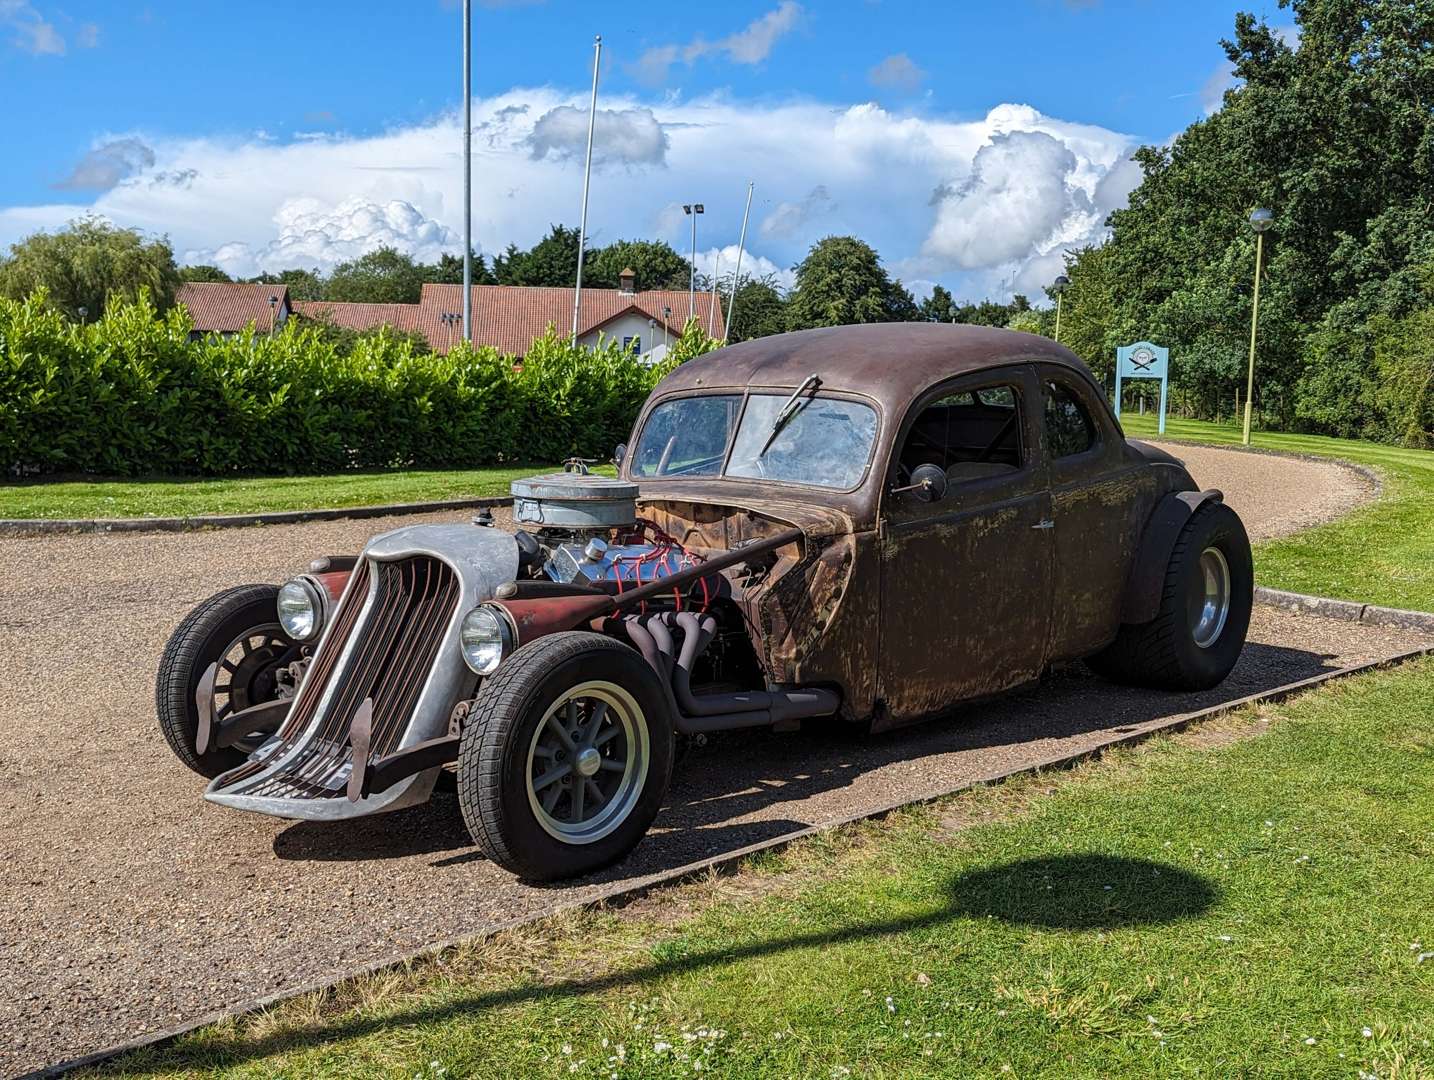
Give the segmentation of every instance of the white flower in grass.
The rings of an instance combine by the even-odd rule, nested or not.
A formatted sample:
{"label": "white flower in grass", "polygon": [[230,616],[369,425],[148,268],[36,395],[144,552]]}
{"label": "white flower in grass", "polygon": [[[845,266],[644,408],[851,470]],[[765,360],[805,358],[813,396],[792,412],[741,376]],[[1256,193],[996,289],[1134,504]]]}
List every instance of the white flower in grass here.
{"label": "white flower in grass", "polygon": [[566,1055],[571,1055],[573,1051],[571,1044],[564,1043],[561,1049],[562,1053]]}
{"label": "white flower in grass", "polygon": [[1434,959],[1434,951],[1427,951],[1425,952],[1420,952],[1416,957],[1416,964],[1422,964],[1425,960]]}
{"label": "white flower in grass", "polygon": [[1229,935],[1219,935],[1218,940],[1225,942],[1233,942],[1233,937]]}
{"label": "white flower in grass", "polygon": [[1374,1033],[1370,1027],[1366,1026],[1362,1028],[1361,1033],[1364,1038],[1372,1038]]}
{"label": "white flower in grass", "polygon": [[661,1054],[666,1052],[671,1049],[671,1044],[664,1041],[659,1041],[654,1043],[653,1049],[654,1053]]}
{"label": "white flower in grass", "polygon": [[1305,1045],[1310,1046],[1316,1045],[1317,1040],[1313,1037],[1307,1037],[1304,1041]]}
{"label": "white flower in grass", "polygon": [[892,996],[887,996],[885,1000],[886,1008],[889,1013],[896,1013],[896,1007]]}

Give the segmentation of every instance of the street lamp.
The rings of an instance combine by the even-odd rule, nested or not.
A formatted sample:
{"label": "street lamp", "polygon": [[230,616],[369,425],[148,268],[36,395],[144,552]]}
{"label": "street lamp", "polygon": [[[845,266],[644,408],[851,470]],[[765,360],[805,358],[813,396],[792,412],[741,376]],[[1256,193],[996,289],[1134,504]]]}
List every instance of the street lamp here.
{"label": "street lamp", "polygon": [[1060,275],[1055,278],[1052,288],[1057,300],[1057,308],[1055,330],[1055,342],[1060,343],[1060,337],[1062,306],[1062,297],[1070,285],[1070,279],[1065,275]]}
{"label": "street lamp", "polygon": [[689,300],[689,321],[695,317],[695,269],[697,216],[704,213],[704,205],[700,203],[683,205],[684,214],[692,218],[691,233],[691,250]]}
{"label": "street lamp", "polygon": [[1274,217],[1272,210],[1261,207],[1253,210],[1249,216],[1249,222],[1257,238],[1256,264],[1253,288],[1252,318],[1243,429],[1243,443],[1249,446],[1251,439],[1253,380],[1256,350],[1256,336],[1258,319],[1259,294],[1263,248],[1263,234],[1273,225]]}
{"label": "street lamp", "polygon": [[274,333],[276,322],[276,314],[279,298],[275,295],[271,295],[267,300],[271,310],[270,333],[271,337]]}
{"label": "street lamp", "polygon": [[664,323],[664,347],[669,346],[669,341],[670,321],[672,313],[670,306],[663,306]]}

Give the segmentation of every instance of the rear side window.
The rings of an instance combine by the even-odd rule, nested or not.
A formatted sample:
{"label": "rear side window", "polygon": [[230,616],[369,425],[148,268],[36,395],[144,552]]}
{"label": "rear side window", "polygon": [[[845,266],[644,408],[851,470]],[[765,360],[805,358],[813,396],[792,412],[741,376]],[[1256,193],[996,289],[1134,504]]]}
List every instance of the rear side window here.
{"label": "rear side window", "polygon": [[1077,455],[1094,447],[1098,440],[1097,430],[1088,409],[1071,390],[1056,381],[1047,381],[1046,386],[1045,419],[1049,447],[1052,458],[1061,458]]}
{"label": "rear side window", "polygon": [[904,484],[919,465],[932,464],[944,470],[950,483],[957,484],[1017,472],[1024,466],[1019,392],[1014,385],[1000,385],[946,395],[926,405],[913,422],[899,457],[899,478]]}

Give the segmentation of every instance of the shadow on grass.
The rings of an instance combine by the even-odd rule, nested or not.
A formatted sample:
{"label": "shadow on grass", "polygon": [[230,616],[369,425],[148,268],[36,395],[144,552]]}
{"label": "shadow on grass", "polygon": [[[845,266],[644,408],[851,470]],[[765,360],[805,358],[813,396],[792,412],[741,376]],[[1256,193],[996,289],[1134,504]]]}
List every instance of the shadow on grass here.
{"label": "shadow on grass", "polygon": [[423,1025],[442,1024],[480,1011],[555,1001],[632,987],[645,982],[709,970],[794,950],[858,944],[951,925],[963,920],[995,918],[1016,924],[1070,930],[1108,930],[1165,924],[1201,915],[1219,899],[1214,883],[1173,866],[1144,859],[1078,853],[1024,860],[958,875],[950,884],[947,902],[926,913],[760,938],[718,948],[698,948],[678,956],[586,978],[446,994],[441,1003],[408,1005],[384,1013],[347,1011],[308,1028],[253,1037],[212,1035],[163,1051],[144,1051],[105,1072],[122,1075],[157,1067],[214,1069],[258,1060],[271,1055]]}

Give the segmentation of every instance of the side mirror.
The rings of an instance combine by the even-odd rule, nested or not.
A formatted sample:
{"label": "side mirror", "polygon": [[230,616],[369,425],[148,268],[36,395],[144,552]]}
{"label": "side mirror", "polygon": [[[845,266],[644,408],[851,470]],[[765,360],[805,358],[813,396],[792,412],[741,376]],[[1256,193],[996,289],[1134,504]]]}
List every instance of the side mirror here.
{"label": "side mirror", "polygon": [[945,471],[935,464],[923,464],[912,471],[910,485],[892,489],[891,494],[911,493],[917,500],[928,503],[938,501],[943,498],[947,491],[948,484]]}
{"label": "side mirror", "polygon": [[627,451],[627,445],[624,443],[620,443],[615,446],[613,454],[613,464],[620,469],[624,463]]}

